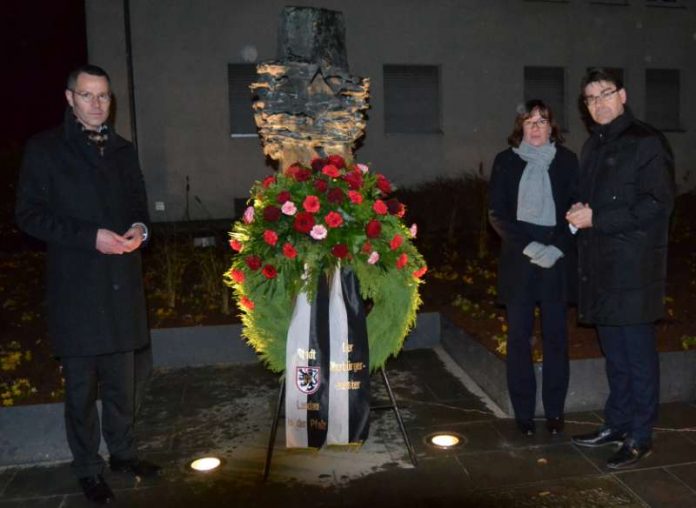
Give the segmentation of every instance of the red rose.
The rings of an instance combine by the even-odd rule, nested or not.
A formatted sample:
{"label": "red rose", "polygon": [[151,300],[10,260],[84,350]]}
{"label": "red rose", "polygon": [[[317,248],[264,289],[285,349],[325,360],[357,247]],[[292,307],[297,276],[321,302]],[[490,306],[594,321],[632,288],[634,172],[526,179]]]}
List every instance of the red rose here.
{"label": "red rose", "polygon": [[268,245],[275,246],[278,240],[278,235],[275,231],[271,230],[265,230],[263,234],[263,238],[264,240]]}
{"label": "red rose", "polygon": [[385,215],[388,211],[387,205],[381,200],[376,200],[374,204],[373,205],[373,209],[377,214],[381,215]]}
{"label": "red rose", "polygon": [[283,190],[277,195],[276,199],[277,203],[282,205],[283,204],[291,199],[291,194],[288,190]]}
{"label": "red rose", "polygon": [[245,257],[245,261],[247,265],[251,270],[255,271],[259,269],[261,267],[262,263],[261,259],[258,256],[252,255]]}
{"label": "red rose", "polygon": [[308,234],[311,230],[315,223],[313,215],[309,213],[305,212],[299,212],[295,215],[294,226],[295,230],[301,233]]}
{"label": "red rose", "polygon": [[320,202],[317,196],[310,195],[305,198],[303,202],[303,207],[307,212],[314,213],[318,212],[320,208]]}
{"label": "red rose", "polygon": [[404,217],[403,216],[405,212],[405,208],[403,204],[399,202],[397,198],[392,198],[387,200],[386,204],[390,214],[400,217]]}
{"label": "red rose", "polygon": [[367,254],[371,253],[373,249],[372,244],[368,241],[366,241],[363,245],[361,250],[362,252]]}
{"label": "red rose", "polygon": [[294,175],[294,179],[299,182],[303,182],[309,180],[311,177],[311,171],[307,169],[303,168],[301,168],[296,171]]}
{"label": "red rose", "polygon": [[346,165],[345,161],[343,157],[339,155],[329,155],[328,160],[329,164],[333,165],[338,168],[341,169],[346,167]]}
{"label": "red rose", "polygon": [[298,171],[303,169],[299,163],[296,163],[286,168],[285,173],[285,175],[291,178],[295,179],[296,175]]}
{"label": "red rose", "polygon": [[245,279],[245,275],[244,274],[241,270],[235,269],[231,269],[229,272],[229,276],[235,283],[239,283],[239,284],[243,283]]}
{"label": "red rose", "polygon": [[350,200],[353,204],[360,204],[363,202],[363,198],[361,194],[358,192],[353,190],[349,190],[351,191],[348,191],[348,196]]}
{"label": "red rose", "polygon": [[322,173],[330,177],[335,178],[339,177],[340,175],[340,170],[335,166],[331,164],[328,164],[322,168]]}
{"label": "red rose", "polygon": [[427,271],[427,266],[424,266],[418,269],[413,272],[413,276],[416,278],[421,278]]}
{"label": "red rose", "polygon": [[270,222],[274,222],[280,219],[281,215],[281,209],[272,205],[268,205],[270,206],[265,207],[263,212],[263,216],[266,221]]}
{"label": "red rose", "polygon": [[229,242],[230,247],[234,250],[238,252],[240,252],[241,251],[243,246],[241,242],[235,239],[231,239]]}
{"label": "red rose", "polygon": [[363,179],[362,174],[358,171],[352,171],[343,176],[343,180],[347,182],[350,188],[354,190],[358,190],[363,184]]}
{"label": "red rose", "polygon": [[293,245],[288,242],[287,242],[282,246],[282,251],[284,256],[290,259],[294,259],[297,255],[297,252]]}
{"label": "red rose", "polygon": [[382,193],[387,194],[391,193],[392,191],[391,183],[387,180],[387,178],[380,174],[377,177],[376,185]]}
{"label": "red rose", "polygon": [[327,159],[316,157],[318,158],[313,158],[310,164],[311,164],[312,169],[316,172],[320,172],[322,169],[327,163]]}
{"label": "red rose", "polygon": [[334,211],[330,211],[324,218],[325,222],[329,227],[334,228],[340,227],[343,223],[343,217],[338,213]]}
{"label": "red rose", "polygon": [[402,253],[396,261],[396,268],[401,269],[407,264],[408,260],[408,256],[404,253]]}
{"label": "red rose", "polygon": [[277,275],[277,270],[272,265],[268,264],[267,264],[263,267],[262,274],[268,279],[272,279],[276,277]]}
{"label": "red rose", "polygon": [[403,238],[400,234],[395,234],[390,243],[390,246],[391,250],[395,250],[399,248],[402,244],[403,242]]}
{"label": "red rose", "polygon": [[240,299],[240,305],[246,309],[249,310],[253,310],[255,306],[254,302],[247,297],[243,295]]}
{"label": "red rose", "polygon": [[265,178],[262,182],[262,186],[265,188],[267,188],[271,186],[276,180],[275,176],[272,175]]}
{"label": "red rose", "polygon": [[368,222],[366,226],[366,236],[369,238],[375,238],[379,236],[381,232],[381,223],[377,220],[373,219]]}
{"label": "red rose", "polygon": [[344,244],[335,244],[331,249],[332,254],[336,257],[340,259],[341,259],[345,258],[348,254],[348,249],[346,245]]}
{"label": "red rose", "polygon": [[342,204],[345,199],[345,195],[342,189],[337,187],[333,187],[328,191],[327,198],[330,203],[337,204]]}
{"label": "red rose", "polygon": [[325,180],[317,178],[314,182],[314,188],[318,191],[316,192],[322,193],[326,192],[327,188],[328,188],[328,184]]}

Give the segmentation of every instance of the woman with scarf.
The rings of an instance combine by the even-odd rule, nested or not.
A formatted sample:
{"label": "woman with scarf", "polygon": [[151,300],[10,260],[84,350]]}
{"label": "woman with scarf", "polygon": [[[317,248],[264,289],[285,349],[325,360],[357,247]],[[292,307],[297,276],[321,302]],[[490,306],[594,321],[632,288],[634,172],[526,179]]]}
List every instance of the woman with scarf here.
{"label": "woman with scarf", "polygon": [[536,383],[532,355],[532,341],[536,307],[540,308],[543,351],[542,397],[547,429],[552,435],[563,431],[565,399],[568,387],[569,373],[566,315],[568,301],[574,290],[575,258],[573,237],[565,219],[565,213],[573,202],[579,163],[575,154],[561,145],[563,138],[549,106],[540,100],[532,100],[520,106],[508,143],[510,147],[496,155],[489,184],[489,219],[502,241],[498,270],[497,294],[499,302],[505,305],[508,325],[507,352],[507,383],[518,429],[525,435],[533,435],[535,431]]}

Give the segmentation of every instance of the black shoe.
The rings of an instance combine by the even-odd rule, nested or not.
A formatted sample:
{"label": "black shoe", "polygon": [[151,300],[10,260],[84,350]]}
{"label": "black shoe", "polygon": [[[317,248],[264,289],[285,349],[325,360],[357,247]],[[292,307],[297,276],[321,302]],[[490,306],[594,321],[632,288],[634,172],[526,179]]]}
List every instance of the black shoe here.
{"label": "black shoe", "polygon": [[632,466],[641,459],[651,454],[651,445],[639,446],[634,440],[630,439],[625,441],[623,445],[607,462],[607,467],[611,469],[620,469],[627,468]]}
{"label": "black shoe", "polygon": [[601,428],[598,430],[590,433],[578,435],[572,437],[572,442],[580,446],[589,447],[599,447],[612,444],[622,444],[626,436],[626,432],[616,431],[610,428]]}
{"label": "black shoe", "polygon": [[535,424],[533,420],[516,420],[516,424],[518,428],[521,433],[527,436],[531,436],[535,434]]}
{"label": "black shoe", "polygon": [[546,418],[546,428],[549,433],[553,435],[558,435],[563,431],[564,425],[564,421],[563,417],[559,417],[555,418]]}
{"label": "black shoe", "polygon": [[136,458],[132,459],[123,460],[111,457],[109,463],[111,470],[115,472],[128,473],[140,477],[154,477],[158,475],[161,467],[158,465],[145,460],[140,460]]}
{"label": "black shoe", "polygon": [[109,503],[114,499],[114,495],[112,491],[101,475],[96,475],[94,476],[79,478],[79,482],[86,498],[90,501],[97,504],[105,504]]}

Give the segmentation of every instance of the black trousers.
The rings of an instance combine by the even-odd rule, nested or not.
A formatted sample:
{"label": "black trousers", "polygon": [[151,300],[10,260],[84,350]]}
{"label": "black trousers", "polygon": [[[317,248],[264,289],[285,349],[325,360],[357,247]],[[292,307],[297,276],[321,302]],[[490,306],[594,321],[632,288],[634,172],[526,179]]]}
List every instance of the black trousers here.
{"label": "black trousers", "polygon": [[[99,454],[99,447],[102,433],[110,454],[119,459],[130,459],[136,456],[133,432],[134,408],[134,355],[131,351],[103,355],[83,357],[65,357],[61,358],[65,380],[65,422],[68,443],[73,456],[72,469],[79,478],[101,474],[105,462]],[[101,429],[96,403],[98,395],[102,402],[102,414]]]}
{"label": "black trousers", "polygon": [[[535,303],[515,303],[506,305],[508,325],[507,360],[507,385],[516,420],[529,420],[534,418],[536,402],[536,382],[530,340],[533,332]],[[561,302],[540,302],[543,353],[542,376],[542,400],[546,418],[558,418],[563,416],[569,378],[568,339],[566,318],[567,306]]]}
{"label": "black trousers", "polygon": [[656,336],[654,324],[651,323],[625,326],[596,326],[606,361],[606,369],[610,392],[605,407],[605,423],[608,427],[625,432],[641,446],[651,445],[652,439],[652,428],[658,418],[659,400],[659,359],[656,344]]}

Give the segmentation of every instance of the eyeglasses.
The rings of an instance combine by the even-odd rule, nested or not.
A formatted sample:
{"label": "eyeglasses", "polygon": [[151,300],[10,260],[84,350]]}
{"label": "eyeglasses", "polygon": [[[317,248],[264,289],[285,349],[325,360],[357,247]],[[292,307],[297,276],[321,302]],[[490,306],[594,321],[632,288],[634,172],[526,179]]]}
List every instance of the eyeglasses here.
{"label": "eyeglasses", "polygon": [[523,122],[523,126],[530,129],[534,127],[538,127],[541,128],[545,127],[549,125],[549,123],[548,119],[542,118],[538,119],[540,120],[535,121],[527,120]]}
{"label": "eyeglasses", "polygon": [[70,91],[79,98],[82,102],[87,103],[92,103],[94,99],[97,99],[99,103],[105,104],[111,101],[112,97],[111,93],[104,93],[96,95],[90,92],[80,92],[73,90]]}
{"label": "eyeglasses", "polygon": [[613,90],[607,90],[603,91],[597,96],[584,96],[584,103],[588,106],[595,106],[598,102],[602,102],[610,98],[614,94],[618,92],[618,88]]}

